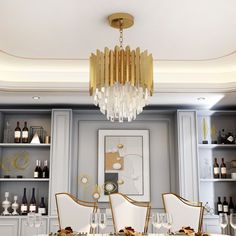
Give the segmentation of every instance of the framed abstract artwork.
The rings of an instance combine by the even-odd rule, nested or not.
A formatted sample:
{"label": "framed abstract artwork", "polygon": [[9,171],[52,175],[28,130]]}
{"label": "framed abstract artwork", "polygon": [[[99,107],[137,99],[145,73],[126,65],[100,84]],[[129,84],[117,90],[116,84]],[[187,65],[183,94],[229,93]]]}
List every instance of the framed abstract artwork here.
{"label": "framed abstract artwork", "polygon": [[101,186],[100,202],[108,202],[108,194],[119,192],[125,194],[135,200],[145,202],[150,201],[150,195],[149,150],[149,130],[98,130],[98,185]]}

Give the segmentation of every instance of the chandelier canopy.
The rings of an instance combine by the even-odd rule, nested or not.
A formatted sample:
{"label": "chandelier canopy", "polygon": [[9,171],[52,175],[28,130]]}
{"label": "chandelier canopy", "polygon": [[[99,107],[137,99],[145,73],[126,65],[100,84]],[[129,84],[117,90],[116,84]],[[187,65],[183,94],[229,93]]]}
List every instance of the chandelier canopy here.
{"label": "chandelier canopy", "polygon": [[92,53],[90,57],[90,96],[94,96],[94,104],[100,107],[100,111],[111,121],[119,120],[117,121],[122,122],[125,120],[131,121],[136,119],[136,115],[140,114],[143,110],[143,107],[147,105],[150,96],[152,96],[153,90],[153,59],[151,54],[148,54],[147,50],[141,53],[139,47],[132,51],[129,46],[123,47],[123,29],[133,26],[133,16],[126,13],[116,13],[109,16],[108,19],[111,26],[120,29],[120,45],[115,47],[113,50],[106,47],[103,52],[99,50],[96,51],[96,54]]}

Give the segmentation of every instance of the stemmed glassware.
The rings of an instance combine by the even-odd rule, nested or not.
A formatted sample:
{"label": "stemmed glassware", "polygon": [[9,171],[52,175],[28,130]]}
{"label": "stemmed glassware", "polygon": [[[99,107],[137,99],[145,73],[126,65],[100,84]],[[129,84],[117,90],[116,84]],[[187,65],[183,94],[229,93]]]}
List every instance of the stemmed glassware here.
{"label": "stemmed glassware", "polygon": [[169,213],[163,213],[162,216],[162,226],[168,230],[168,234],[172,233],[170,232],[173,222],[172,215]]}
{"label": "stemmed glassware", "polygon": [[40,213],[36,213],[30,212],[29,214],[28,212],[27,219],[27,224],[29,227],[33,227],[37,229],[37,234],[38,236],[40,225],[41,227],[42,221],[42,215]]}
{"label": "stemmed glassware", "polygon": [[157,229],[157,230],[161,228],[162,224],[162,222],[161,215],[158,213],[154,213],[152,216],[152,223],[153,227]]}
{"label": "stemmed glassware", "polygon": [[[105,213],[99,213],[98,216],[98,222],[100,229],[103,230],[106,228],[107,218]],[[102,231],[102,235],[103,235],[103,231]]]}
{"label": "stemmed glassware", "polygon": [[96,229],[98,225],[98,214],[96,213],[91,213],[90,216],[90,224],[93,230],[93,236],[95,233]]}
{"label": "stemmed glassware", "polygon": [[228,217],[226,213],[220,213],[219,216],[219,222],[222,229],[222,231],[223,233],[228,224]]}
{"label": "stemmed glassware", "polygon": [[234,233],[236,236],[236,213],[231,213],[230,216],[230,223],[231,227],[234,229]]}

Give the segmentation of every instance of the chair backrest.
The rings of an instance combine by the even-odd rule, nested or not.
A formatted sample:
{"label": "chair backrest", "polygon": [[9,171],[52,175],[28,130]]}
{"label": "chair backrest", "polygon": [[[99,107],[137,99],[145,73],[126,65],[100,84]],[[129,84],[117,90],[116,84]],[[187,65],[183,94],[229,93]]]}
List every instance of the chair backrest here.
{"label": "chair backrest", "polygon": [[175,194],[171,193],[166,193],[162,195],[164,207],[166,212],[171,214],[173,219],[172,231],[176,232],[176,231],[180,230],[183,226],[189,226],[194,229],[195,232],[201,232],[203,214],[203,210],[202,203],[192,203],[185,199]]}
{"label": "chair backrest", "polygon": [[137,202],[126,196],[120,193],[115,193],[109,195],[110,204],[112,213],[114,229],[115,232],[119,232],[119,230],[123,229],[127,226],[131,226],[134,230],[138,232],[142,232],[146,233],[148,228],[149,217],[150,213],[150,205],[149,203],[145,203]]}
{"label": "chair backrest", "polygon": [[97,211],[97,204],[94,202],[88,202],[82,201],[67,193],[57,193],[56,195],[55,193],[59,225],[60,229],[63,229],[70,226],[73,230],[73,231],[80,232],[85,232],[90,233],[90,214]]}

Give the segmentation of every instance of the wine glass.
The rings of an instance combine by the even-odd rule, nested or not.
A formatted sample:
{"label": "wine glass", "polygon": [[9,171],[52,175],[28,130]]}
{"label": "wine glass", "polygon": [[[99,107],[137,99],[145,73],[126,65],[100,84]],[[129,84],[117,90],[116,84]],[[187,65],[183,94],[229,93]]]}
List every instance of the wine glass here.
{"label": "wine glass", "polygon": [[152,221],[153,227],[157,229],[157,230],[161,228],[162,220],[161,219],[161,215],[158,213],[154,213],[152,216]]}
{"label": "wine glass", "polygon": [[40,213],[36,213],[35,215],[34,222],[34,226],[37,230],[37,234],[38,236],[38,232],[40,227],[42,223],[42,215]]}
{"label": "wine glass", "polygon": [[167,229],[168,230],[168,234],[170,234],[170,232],[173,222],[172,215],[169,213],[163,213],[162,216],[162,223],[163,227]]}
{"label": "wine glass", "polygon": [[91,213],[90,216],[90,224],[93,230],[93,236],[95,233],[96,229],[98,225],[98,214],[96,213]]}
{"label": "wine glass", "polygon": [[234,234],[236,231],[236,213],[231,213],[230,216],[230,224],[233,229],[234,229]]}
{"label": "wine glass", "polygon": [[224,232],[224,229],[227,227],[228,223],[228,217],[226,213],[220,213],[219,216],[219,222],[222,229],[222,232]]}
{"label": "wine glass", "polygon": [[30,227],[34,227],[35,215],[35,213],[31,212],[29,214],[28,212],[27,219],[27,225]]}
{"label": "wine glass", "polygon": [[[106,222],[107,218],[105,213],[100,213],[98,216],[98,223],[101,230],[104,230],[106,227]],[[102,234],[103,236],[103,233]]]}

